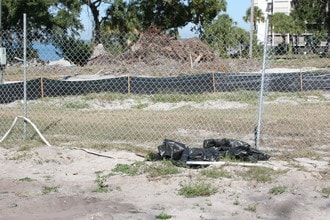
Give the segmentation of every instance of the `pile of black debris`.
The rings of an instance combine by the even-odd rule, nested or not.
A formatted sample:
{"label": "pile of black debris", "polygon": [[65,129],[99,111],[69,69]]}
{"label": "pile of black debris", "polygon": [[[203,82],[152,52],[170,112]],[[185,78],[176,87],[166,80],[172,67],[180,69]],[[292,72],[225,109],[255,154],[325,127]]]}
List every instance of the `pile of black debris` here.
{"label": "pile of black debris", "polygon": [[149,155],[151,160],[161,160],[166,159],[171,160],[175,164],[180,166],[185,165],[187,161],[219,161],[224,158],[229,158],[241,161],[246,161],[253,162],[269,160],[270,156],[264,153],[257,149],[252,147],[247,143],[239,140],[223,138],[224,139],[208,139],[204,140],[203,144],[203,148],[193,148],[189,147],[182,143],[176,141],[165,139],[162,145],[158,146],[158,153],[151,154]]}

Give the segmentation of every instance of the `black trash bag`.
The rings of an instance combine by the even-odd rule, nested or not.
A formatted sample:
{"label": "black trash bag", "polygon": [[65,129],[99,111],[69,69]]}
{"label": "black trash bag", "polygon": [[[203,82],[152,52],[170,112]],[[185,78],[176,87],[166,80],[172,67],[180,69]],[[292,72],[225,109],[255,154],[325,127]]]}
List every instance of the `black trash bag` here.
{"label": "black trash bag", "polygon": [[158,153],[154,154],[151,155],[151,160],[158,160],[167,159],[180,160],[183,152],[187,147],[186,148],[185,144],[178,142],[172,140],[164,139],[163,144],[159,146],[158,147]]}
{"label": "black trash bag", "polygon": [[201,148],[186,148],[189,150],[185,150],[181,158],[181,161],[185,161],[185,162],[189,160],[190,161],[217,161],[220,157],[220,152],[214,148],[209,148],[205,149]]}
{"label": "black trash bag", "polygon": [[201,167],[201,165],[187,166],[186,161],[218,161],[225,157],[234,158],[238,160],[245,161],[256,162],[260,160],[267,160],[271,157],[256,149],[251,147],[248,143],[241,141],[233,139],[228,139],[224,138],[222,139],[210,139],[204,140],[203,144],[203,148],[189,148],[184,144],[176,141],[165,139],[164,140],[162,145],[158,146],[158,153],[154,154],[149,154],[149,158],[152,160],[157,160],[168,159],[172,161],[172,163],[178,166],[193,167]]}
{"label": "black trash bag", "polygon": [[230,148],[242,146],[249,147],[251,146],[248,143],[234,139],[230,139],[224,138],[222,139],[208,139],[204,140],[203,144],[203,148],[211,148],[211,147],[215,148],[219,151],[226,151],[230,149]]}
{"label": "black trash bag", "polygon": [[213,148],[206,149],[200,148],[192,148],[186,147],[182,153],[180,160],[174,160],[171,158],[172,163],[177,166],[193,168],[197,168],[206,167],[210,165],[187,165],[186,162],[189,161],[217,161],[220,157],[219,151]]}
{"label": "black trash bag", "polygon": [[251,147],[248,143],[241,141],[233,139],[228,139],[225,138],[221,139],[210,139],[204,140],[203,145],[203,147],[207,149],[212,148],[216,149],[220,152],[221,158],[228,156],[228,157],[232,157],[238,160],[255,162],[259,160],[267,160],[271,157],[268,155],[263,153],[257,149]]}

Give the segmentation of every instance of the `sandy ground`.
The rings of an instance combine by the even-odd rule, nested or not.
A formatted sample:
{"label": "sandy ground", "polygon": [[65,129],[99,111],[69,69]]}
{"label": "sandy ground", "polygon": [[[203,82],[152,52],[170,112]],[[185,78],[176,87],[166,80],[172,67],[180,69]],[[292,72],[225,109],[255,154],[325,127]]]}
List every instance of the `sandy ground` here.
{"label": "sandy ground", "polygon": [[[201,169],[179,168],[183,171],[179,174],[155,178],[150,178],[145,174],[134,176],[118,174],[109,177],[106,181],[110,192],[96,192],[96,172],[101,170],[105,174],[111,173],[116,164],[131,164],[144,159],[131,152],[119,151],[101,152],[114,158],[109,158],[92,155],[81,150],[54,146],[50,147],[45,146],[22,151],[17,148],[5,149],[0,147],[0,220],[21,219],[154,219],[163,212],[170,215],[172,219],[313,219],[321,220],[330,218],[330,196],[322,193],[322,189],[330,187],[330,179],[329,158],[318,158],[314,160],[300,157],[290,161],[282,161],[272,157],[267,163],[287,172],[276,177],[270,182],[263,183],[252,180],[248,181],[234,175],[239,171],[245,170],[250,168],[235,166],[228,166],[224,168],[233,174],[232,178],[209,179],[200,175]],[[179,195],[178,191],[182,184],[191,182],[202,181],[208,181],[218,188],[218,192],[213,196],[189,198]],[[275,186],[286,186],[287,190],[283,194],[276,195],[269,192]],[[51,192],[45,192],[46,187],[50,189],[58,189]],[[212,166],[203,169],[211,169]]]}

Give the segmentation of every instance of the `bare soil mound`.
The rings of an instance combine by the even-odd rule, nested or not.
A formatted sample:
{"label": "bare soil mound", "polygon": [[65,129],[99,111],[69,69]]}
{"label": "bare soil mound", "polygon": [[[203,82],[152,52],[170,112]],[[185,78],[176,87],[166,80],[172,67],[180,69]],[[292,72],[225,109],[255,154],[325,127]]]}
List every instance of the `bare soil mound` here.
{"label": "bare soil mound", "polygon": [[[197,38],[180,40],[175,39],[155,29],[149,29],[149,30],[141,34],[139,38],[135,44],[131,46],[130,50],[126,53],[116,56],[112,55],[109,53],[104,52],[100,54],[94,51],[97,55],[92,57],[87,65],[93,65],[97,63],[112,62],[116,60],[120,60],[126,63],[133,63],[142,62],[153,65],[158,63],[154,61],[161,58],[169,60],[173,60],[181,63],[194,62],[192,63],[209,62],[215,61],[216,57],[214,53],[210,47]],[[98,52],[101,49],[97,48]]]}

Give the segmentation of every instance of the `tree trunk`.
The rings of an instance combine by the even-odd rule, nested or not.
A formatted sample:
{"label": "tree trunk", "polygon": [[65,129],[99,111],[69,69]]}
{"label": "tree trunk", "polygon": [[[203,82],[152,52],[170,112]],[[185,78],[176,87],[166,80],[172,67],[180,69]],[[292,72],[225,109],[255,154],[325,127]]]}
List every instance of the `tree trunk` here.
{"label": "tree trunk", "polygon": [[100,42],[100,36],[101,22],[99,20],[99,11],[98,9],[102,1],[101,0],[97,0],[93,2],[90,0],[87,1],[87,5],[90,9],[93,17],[94,26],[93,35],[93,40],[95,44],[99,44]]}

